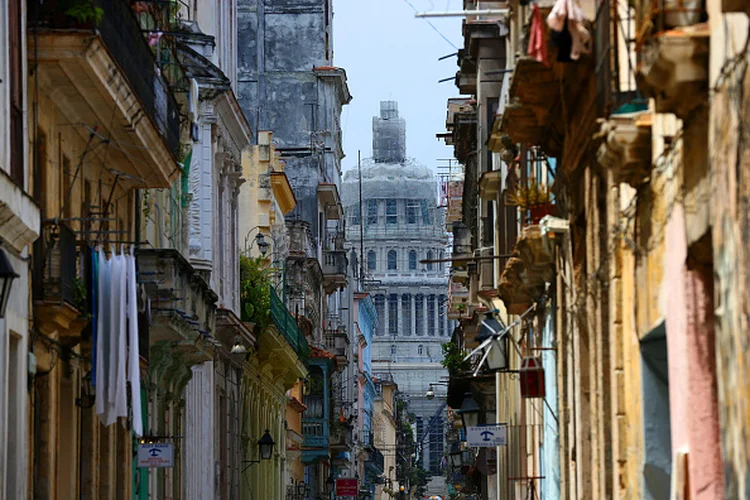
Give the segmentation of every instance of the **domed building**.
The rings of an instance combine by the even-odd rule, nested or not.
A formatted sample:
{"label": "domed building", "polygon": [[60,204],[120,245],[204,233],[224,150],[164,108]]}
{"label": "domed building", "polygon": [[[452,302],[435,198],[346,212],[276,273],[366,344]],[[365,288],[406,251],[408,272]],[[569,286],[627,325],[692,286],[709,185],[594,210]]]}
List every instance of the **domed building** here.
{"label": "domed building", "polygon": [[347,220],[346,239],[348,247],[364,259],[360,260],[368,290],[372,294],[379,320],[372,351],[373,373],[390,373],[401,393],[407,396],[411,411],[417,415],[418,441],[430,425],[423,443],[423,466],[437,476],[432,481],[443,481],[438,475],[444,440],[444,386],[434,386],[438,397],[429,401],[424,396],[432,384],[449,375],[440,363],[442,356],[441,344],[449,340],[453,324],[447,317],[448,267],[442,262],[420,262],[442,260],[446,254],[447,237],[444,221],[444,210],[437,206],[437,181],[431,170],[405,155],[405,121],[399,117],[397,102],[385,101],[380,103],[380,115],[373,118],[373,156],[361,161],[361,186],[357,166],[345,172],[342,187],[342,199]]}

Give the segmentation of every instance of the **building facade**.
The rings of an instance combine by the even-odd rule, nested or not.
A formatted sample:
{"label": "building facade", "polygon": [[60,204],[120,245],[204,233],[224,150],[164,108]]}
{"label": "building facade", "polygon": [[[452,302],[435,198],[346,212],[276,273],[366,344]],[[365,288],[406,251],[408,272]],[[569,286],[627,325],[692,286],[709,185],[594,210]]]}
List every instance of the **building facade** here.
{"label": "building facade", "polygon": [[[448,374],[440,363],[442,356],[441,344],[449,340],[452,323],[447,317],[447,268],[444,261],[447,241],[444,225],[444,211],[437,206],[437,183],[431,171],[406,155],[405,121],[399,117],[397,103],[384,100],[381,104],[380,115],[373,118],[373,157],[362,161],[360,167],[350,169],[344,176],[342,194],[347,220],[347,246],[363,259],[361,266],[373,299],[379,320],[372,347],[373,371],[376,377],[382,373],[391,374],[400,391],[410,402],[410,408],[417,416],[417,432],[420,439],[432,429],[442,429],[441,399],[429,400],[424,397],[432,384]],[[439,431],[424,439],[422,463],[439,481],[439,465],[443,455],[443,433]],[[441,387],[436,385],[436,391],[445,394]]]}
{"label": "building facade", "polygon": [[[465,353],[477,347],[487,312],[507,326],[510,352],[505,368],[494,373],[485,366],[457,367],[451,374],[448,403],[457,409],[468,391],[480,405],[479,421],[508,423],[507,445],[496,450],[496,465],[485,468],[476,491],[490,498],[526,498],[535,492],[546,498],[743,498],[749,495],[746,434],[737,423],[749,413],[740,396],[747,391],[735,375],[747,366],[747,340],[738,311],[745,304],[742,225],[747,217],[737,211],[747,187],[741,173],[748,168],[744,131],[734,132],[733,125],[747,119],[747,2],[707,2],[698,2],[688,11],[669,1],[657,9],[652,2],[573,2],[565,13],[557,2],[513,3],[508,14],[500,2],[464,1],[465,8],[483,10],[480,16],[467,11],[456,83],[467,99],[448,102],[448,138],[464,171],[461,220],[453,225],[455,258],[467,257],[465,266],[454,266],[450,279],[467,289],[451,297],[451,310],[462,319],[455,341]],[[544,367],[536,380],[545,387],[543,394],[530,390],[523,367],[532,361]],[[470,449],[469,467],[484,468],[482,454]],[[574,46],[557,44],[560,32],[570,30]],[[492,264],[476,257],[489,245]],[[521,369],[519,379],[506,372]]]}

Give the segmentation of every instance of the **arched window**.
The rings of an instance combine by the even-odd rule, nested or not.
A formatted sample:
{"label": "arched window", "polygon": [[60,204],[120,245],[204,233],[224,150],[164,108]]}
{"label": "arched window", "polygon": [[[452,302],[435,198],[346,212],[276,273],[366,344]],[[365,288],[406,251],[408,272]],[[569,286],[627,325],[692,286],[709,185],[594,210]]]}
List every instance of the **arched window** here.
{"label": "arched window", "polygon": [[[428,261],[433,259],[433,253],[432,251],[428,251],[427,254],[427,259]],[[433,264],[429,262],[426,264],[428,272],[433,270]]]}
{"label": "arched window", "polygon": [[388,270],[396,270],[397,268],[397,252],[394,250],[389,250],[387,254],[387,258]]}
{"label": "arched window", "polygon": [[417,266],[417,255],[415,250],[410,250],[409,253],[409,270],[416,270]]}
{"label": "arched window", "polygon": [[376,252],[373,250],[369,250],[367,256],[367,262],[368,270],[373,271],[377,269],[377,263]]}
{"label": "arched window", "polygon": [[423,355],[423,345],[419,345],[418,348],[418,355]]}

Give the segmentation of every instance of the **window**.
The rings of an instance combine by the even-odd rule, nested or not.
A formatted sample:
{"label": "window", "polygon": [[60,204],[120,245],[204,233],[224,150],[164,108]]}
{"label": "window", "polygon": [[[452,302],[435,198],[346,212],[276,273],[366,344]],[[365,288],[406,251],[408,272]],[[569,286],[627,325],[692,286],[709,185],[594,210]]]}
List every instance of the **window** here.
{"label": "window", "polygon": [[399,316],[398,311],[398,294],[390,294],[388,298],[388,308],[389,316],[388,321],[389,325],[389,335],[397,335],[398,333]]}
{"label": "window", "polygon": [[439,306],[439,319],[438,317],[439,325],[439,336],[446,336],[446,314],[447,300],[447,296],[440,294],[438,308]]}
{"label": "window", "polygon": [[377,270],[377,260],[376,253],[374,250],[370,250],[367,254],[367,262],[368,270],[373,271]]}
{"label": "window", "polygon": [[367,207],[367,225],[377,225],[378,221],[378,207],[377,200],[368,200]]}
{"label": "window", "polygon": [[406,205],[406,218],[408,224],[416,224],[418,219],[418,214],[420,206],[419,202],[416,200],[407,200]]}
{"label": "window", "polygon": [[[427,260],[429,261],[433,259],[433,253],[432,251],[428,251],[427,254]],[[433,265],[430,261],[426,264],[428,272],[433,270]]]}
{"label": "window", "polygon": [[408,336],[412,334],[411,325],[411,294],[403,294],[401,299],[402,301],[402,334]]}
{"label": "window", "polygon": [[409,250],[409,270],[416,270],[417,266],[417,255],[415,250],[411,250],[410,252]]}
{"label": "window", "polygon": [[425,225],[430,225],[431,223],[430,211],[428,206],[428,202],[426,200],[422,200],[421,203],[421,207],[423,223]]}
{"label": "window", "polygon": [[425,325],[424,322],[425,300],[425,296],[422,294],[415,294],[415,305],[414,309],[415,319],[415,334],[418,336],[423,336],[425,333],[424,329]]}
{"label": "window", "polygon": [[384,335],[385,331],[385,296],[381,294],[375,296],[375,300],[374,300],[376,312],[379,319],[377,326],[376,334],[380,336]]}
{"label": "window", "polygon": [[394,250],[389,250],[387,256],[388,271],[389,270],[396,270],[397,268],[397,252]]}
{"label": "window", "polygon": [[435,324],[436,306],[436,295],[429,295],[427,298],[427,331],[428,335],[433,336],[436,334],[436,329],[437,325]]}
{"label": "window", "polygon": [[348,219],[350,225],[360,225],[361,207],[359,203],[357,204],[352,205],[347,208]]}
{"label": "window", "polygon": [[386,200],[386,224],[397,224],[398,220],[397,211],[397,200]]}
{"label": "window", "polygon": [[423,345],[419,345],[417,350],[418,355],[423,355],[423,349],[424,351]]}
{"label": "window", "polygon": [[22,14],[25,3],[20,0],[11,0],[7,3],[8,9],[8,42],[10,115],[9,117],[10,129],[10,177],[20,188],[24,190],[24,139],[23,135],[24,125],[23,113],[24,91],[22,66],[23,62]]}

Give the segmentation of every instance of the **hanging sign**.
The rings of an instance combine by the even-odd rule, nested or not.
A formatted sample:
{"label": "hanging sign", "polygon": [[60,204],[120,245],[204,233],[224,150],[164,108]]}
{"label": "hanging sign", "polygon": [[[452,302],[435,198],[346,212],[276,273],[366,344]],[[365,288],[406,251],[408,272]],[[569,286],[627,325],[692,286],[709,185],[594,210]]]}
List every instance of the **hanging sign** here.
{"label": "hanging sign", "polygon": [[349,496],[358,497],[358,482],[356,478],[353,479],[349,478],[337,478],[335,486],[336,492],[336,496]]}
{"label": "hanging sign", "polygon": [[138,444],[138,467],[143,468],[162,468],[174,466],[174,445],[170,443],[152,443],[148,444]]}
{"label": "hanging sign", "polygon": [[507,442],[507,424],[487,424],[474,427],[468,427],[466,434],[466,442],[469,447],[492,448],[500,446],[506,446]]}

